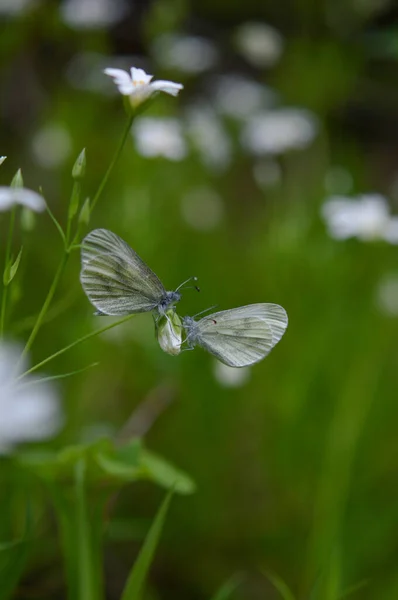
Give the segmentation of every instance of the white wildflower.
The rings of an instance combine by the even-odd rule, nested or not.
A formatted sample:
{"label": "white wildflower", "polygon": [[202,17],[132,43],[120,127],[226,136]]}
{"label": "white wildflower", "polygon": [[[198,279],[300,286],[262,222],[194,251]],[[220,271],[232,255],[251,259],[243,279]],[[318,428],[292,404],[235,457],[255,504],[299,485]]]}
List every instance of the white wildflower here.
{"label": "white wildflower", "polygon": [[247,383],[250,378],[251,371],[249,367],[243,367],[238,369],[233,367],[228,366],[224,364],[219,361],[214,361],[214,368],[213,372],[216,379],[223,387],[241,387]]}
{"label": "white wildflower", "polygon": [[210,169],[216,171],[221,171],[229,165],[231,159],[232,149],[230,139],[218,116],[210,106],[193,106],[187,112],[187,129],[193,144],[197,149],[204,164]]}
{"label": "white wildflower", "polygon": [[295,108],[280,108],[256,114],[249,119],[242,133],[242,141],[245,146],[256,155],[274,155],[281,154],[290,150],[305,148],[312,142],[318,131],[318,122],[314,114],[307,110]]}
{"label": "white wildflower", "polygon": [[[62,415],[56,394],[52,386],[47,382],[27,376],[18,382],[17,378],[22,371],[17,372],[15,367],[19,359],[19,351],[15,346],[8,343],[0,342],[0,349],[0,453],[8,453],[19,443],[46,439],[56,434],[62,424]],[[26,364],[21,368],[25,370]]]}
{"label": "white wildflower", "polygon": [[363,241],[384,240],[393,244],[398,244],[398,217],[391,217],[388,202],[381,194],[366,194],[354,199],[341,196],[333,196],[327,199],[322,208],[322,215],[325,221],[330,236],[336,239],[344,239],[355,237]]}
{"label": "white wildflower", "polygon": [[66,24],[76,29],[96,29],[111,25],[121,20],[127,12],[127,6],[124,0],[64,0],[60,8],[61,16]]}
{"label": "white wildflower", "polygon": [[181,352],[182,334],[182,325],[181,320],[173,307],[167,311],[158,321],[156,331],[158,341],[160,346],[163,351],[171,355],[177,355]]}
{"label": "white wildflower", "polygon": [[180,122],[176,119],[168,118],[141,117],[135,120],[132,130],[132,134],[135,140],[137,150],[143,157],[153,157],[162,156],[170,160],[177,161],[184,159],[187,154],[187,149]]}
{"label": "white wildflower", "polygon": [[107,68],[104,71],[105,74],[113,78],[116,85],[119,91],[122,95],[129,96],[130,103],[135,108],[148,99],[157,92],[163,92],[173,96],[177,96],[179,91],[184,88],[182,84],[162,80],[152,81],[153,75],[149,75],[142,69],[132,67],[130,73],[121,69]]}
{"label": "white wildflower", "polygon": [[6,211],[16,205],[22,205],[36,212],[40,212],[44,210],[46,205],[43,197],[39,194],[31,190],[24,188],[19,188],[0,186],[0,211]]}
{"label": "white wildflower", "polygon": [[219,111],[228,116],[239,119],[246,118],[265,107],[269,108],[274,105],[277,99],[277,93],[270,88],[258,82],[239,75],[225,75],[215,78],[211,86],[214,91],[216,105]]}
{"label": "white wildflower", "polygon": [[0,156],[0,165],[3,164],[3,163],[6,159],[8,157],[4,156]]}
{"label": "white wildflower", "polygon": [[236,34],[236,44],[241,53],[249,63],[258,68],[270,67],[277,63],[283,53],[284,43],[281,34],[274,28],[264,23],[256,22],[247,22],[239,27]]}
{"label": "white wildflower", "polygon": [[205,38],[197,36],[193,36],[170,34],[165,34],[158,38],[154,45],[154,51],[156,59],[163,67],[174,69],[191,74],[198,74],[207,71],[217,63],[218,55],[217,51],[213,43]]}

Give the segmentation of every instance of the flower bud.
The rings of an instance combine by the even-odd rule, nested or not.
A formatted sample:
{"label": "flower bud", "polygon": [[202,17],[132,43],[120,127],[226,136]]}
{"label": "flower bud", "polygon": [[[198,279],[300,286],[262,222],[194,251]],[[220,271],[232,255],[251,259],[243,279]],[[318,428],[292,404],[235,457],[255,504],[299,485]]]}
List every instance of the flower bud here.
{"label": "flower bud", "polygon": [[22,174],[21,169],[18,169],[11,182],[11,187],[14,188],[23,188],[24,184]]}
{"label": "flower bud", "polygon": [[76,181],[80,181],[84,178],[86,169],[86,153],[85,148],[84,148],[77,158],[72,170],[72,178]]}
{"label": "flower bud", "polygon": [[180,318],[174,308],[170,308],[159,320],[157,326],[157,337],[159,344],[163,351],[171,355],[177,355],[180,353],[182,340],[182,324]]}

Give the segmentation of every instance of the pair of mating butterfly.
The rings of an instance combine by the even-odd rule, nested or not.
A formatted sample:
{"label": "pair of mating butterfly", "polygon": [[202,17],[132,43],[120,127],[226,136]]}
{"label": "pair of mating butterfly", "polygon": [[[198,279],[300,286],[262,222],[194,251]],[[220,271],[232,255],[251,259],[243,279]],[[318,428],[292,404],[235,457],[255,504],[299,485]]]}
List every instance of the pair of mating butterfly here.
{"label": "pair of mating butterfly", "polygon": [[[97,314],[110,315],[124,315],[154,311],[159,343],[159,324],[161,320],[168,325],[172,335],[179,338],[179,343],[172,345],[171,354],[179,354],[181,344],[181,321],[175,311],[175,304],[182,298],[179,290],[183,284],[175,291],[167,291],[159,279],[126,242],[110,231],[103,229],[96,229],[88,234],[82,244],[82,258],[81,283],[88,298],[97,310]],[[233,367],[241,367],[253,364],[264,358],[282,337],[286,329],[288,322],[286,311],[278,304],[260,303],[214,313],[204,317],[197,321],[191,317],[183,317],[182,323],[185,333],[185,340],[189,348],[199,345],[227,365]],[[167,346],[161,343],[162,348],[167,351]]]}

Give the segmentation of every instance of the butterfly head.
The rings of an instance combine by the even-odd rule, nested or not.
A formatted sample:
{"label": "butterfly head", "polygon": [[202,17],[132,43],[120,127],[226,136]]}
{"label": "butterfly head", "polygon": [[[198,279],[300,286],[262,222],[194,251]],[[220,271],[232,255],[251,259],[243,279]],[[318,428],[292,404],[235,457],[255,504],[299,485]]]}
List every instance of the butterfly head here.
{"label": "butterfly head", "polygon": [[181,294],[177,291],[169,291],[168,290],[157,307],[160,315],[164,315],[168,309],[177,303],[181,300]]}

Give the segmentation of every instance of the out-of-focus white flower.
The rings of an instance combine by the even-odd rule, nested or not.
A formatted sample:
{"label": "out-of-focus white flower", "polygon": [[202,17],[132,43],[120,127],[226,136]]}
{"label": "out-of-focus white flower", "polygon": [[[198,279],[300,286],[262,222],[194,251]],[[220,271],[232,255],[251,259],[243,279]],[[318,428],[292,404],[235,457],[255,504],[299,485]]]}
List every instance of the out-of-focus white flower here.
{"label": "out-of-focus white flower", "polygon": [[172,34],[165,34],[158,38],[154,45],[155,58],[164,67],[178,70],[185,73],[194,74],[198,74],[206,71],[215,66],[217,62],[218,56],[217,50],[213,43],[205,38],[197,36],[188,36]]}
{"label": "out-of-focus white flower", "polygon": [[220,120],[214,110],[207,106],[196,106],[190,108],[187,112],[187,130],[192,140],[193,144],[198,151],[204,164],[210,169],[217,171],[225,169],[230,162],[232,153],[231,142]]}
{"label": "out-of-focus white flower", "polygon": [[215,102],[219,111],[231,117],[241,119],[249,116],[263,108],[268,108],[274,105],[277,99],[277,94],[273,90],[262,84],[239,75],[225,75],[214,79],[212,85],[215,95]]}
{"label": "out-of-focus white flower", "polygon": [[44,211],[46,206],[44,198],[39,194],[31,190],[24,188],[19,188],[0,186],[0,211],[8,210],[15,205],[22,205],[36,212]]}
{"label": "out-of-focus white flower", "polygon": [[222,386],[227,387],[242,387],[250,379],[250,375],[251,371],[249,367],[243,367],[238,369],[233,367],[228,366],[224,364],[219,361],[214,361],[214,375],[216,379]]}
{"label": "out-of-focus white flower", "polygon": [[163,92],[173,96],[177,96],[179,91],[184,88],[182,84],[162,80],[152,81],[153,75],[149,75],[142,69],[131,67],[131,74],[121,69],[107,68],[104,71],[105,74],[113,78],[116,85],[119,91],[122,95],[129,96],[130,103],[135,108],[151,97],[154,93]]}
{"label": "out-of-focus white flower", "polygon": [[278,62],[283,52],[284,44],[281,34],[274,28],[264,23],[256,22],[247,22],[239,27],[236,33],[236,44],[241,53],[249,63],[256,67],[262,68],[272,66]]}
{"label": "out-of-focus white flower", "polygon": [[281,167],[277,161],[271,158],[265,158],[254,164],[253,169],[253,175],[256,182],[258,186],[262,189],[267,189],[276,186],[281,182],[282,178],[282,172]]}
{"label": "out-of-focus white flower", "polygon": [[224,212],[224,208],[222,200],[218,193],[210,188],[199,188],[193,190],[185,195],[182,199],[181,204],[181,211],[183,216],[188,224],[195,229],[202,231],[209,231],[215,228],[221,222]]}
{"label": "out-of-focus white flower", "polygon": [[316,135],[318,130],[318,122],[314,114],[307,110],[295,108],[280,108],[259,113],[250,118],[243,130],[242,135],[242,142],[249,150],[258,155],[275,154],[273,155],[281,154],[290,150],[305,148],[310,144]]}
{"label": "out-of-focus white flower", "polygon": [[177,355],[181,352],[182,334],[182,325],[181,320],[174,308],[165,311],[167,312],[159,319],[156,329],[157,337],[160,346],[163,351],[171,355]]}
{"label": "out-of-focus white flower", "polygon": [[329,194],[345,194],[349,193],[352,189],[353,185],[353,178],[350,172],[344,167],[336,165],[337,166],[331,166],[326,172],[324,181],[325,189]]}
{"label": "out-of-focus white flower", "polygon": [[[16,372],[15,367],[19,359],[19,351],[15,346],[1,341],[0,349],[0,453],[10,452],[17,444],[25,442],[46,439],[56,434],[62,423],[62,415],[56,394],[53,387],[47,382],[27,376],[18,382],[17,378],[22,371]],[[26,365],[22,365],[22,369],[26,370]]]}
{"label": "out-of-focus white flower", "polygon": [[0,165],[3,164],[3,163],[6,159],[8,157],[4,156],[0,156]]}
{"label": "out-of-focus white flower", "polygon": [[387,316],[392,317],[398,317],[398,274],[396,273],[385,275],[379,284],[376,295],[376,303],[381,312]]}
{"label": "out-of-focus white flower", "polygon": [[60,8],[61,15],[65,23],[73,28],[80,29],[93,29],[105,27],[113,24],[121,20],[127,12],[127,7],[124,0],[64,0]]}
{"label": "out-of-focus white flower", "polygon": [[67,129],[61,124],[54,123],[47,125],[38,131],[34,136],[32,142],[32,151],[37,163],[46,168],[54,168],[64,163],[70,155],[72,150],[72,142],[71,137]]}
{"label": "out-of-focus white flower", "polygon": [[356,237],[363,241],[384,240],[393,244],[398,244],[398,217],[391,217],[388,203],[386,199],[379,194],[366,194],[353,199],[342,196],[333,196],[327,199],[322,208],[322,215],[326,223],[330,236],[336,239],[346,239],[352,237]]}
{"label": "out-of-focus white flower", "polygon": [[142,156],[151,157],[162,156],[171,160],[176,161],[184,159],[187,154],[187,149],[180,122],[177,119],[169,118],[142,117],[136,119],[132,129],[132,133],[135,140],[137,150]]}
{"label": "out-of-focus white flower", "polygon": [[0,14],[9,15],[13,16],[19,14],[27,8],[32,4],[34,0],[0,0]]}

